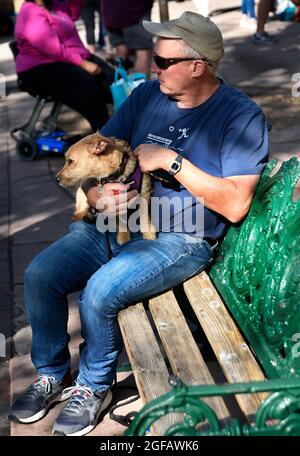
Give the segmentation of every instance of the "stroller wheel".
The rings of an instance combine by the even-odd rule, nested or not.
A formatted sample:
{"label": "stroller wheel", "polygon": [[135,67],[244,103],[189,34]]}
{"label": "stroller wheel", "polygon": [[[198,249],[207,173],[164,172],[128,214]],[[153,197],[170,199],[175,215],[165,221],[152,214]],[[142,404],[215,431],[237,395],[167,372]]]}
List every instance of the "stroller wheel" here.
{"label": "stroller wheel", "polygon": [[34,140],[29,138],[25,139],[22,139],[17,142],[17,145],[16,150],[18,155],[22,160],[26,161],[30,161],[34,160],[37,156],[38,152],[38,148]]}

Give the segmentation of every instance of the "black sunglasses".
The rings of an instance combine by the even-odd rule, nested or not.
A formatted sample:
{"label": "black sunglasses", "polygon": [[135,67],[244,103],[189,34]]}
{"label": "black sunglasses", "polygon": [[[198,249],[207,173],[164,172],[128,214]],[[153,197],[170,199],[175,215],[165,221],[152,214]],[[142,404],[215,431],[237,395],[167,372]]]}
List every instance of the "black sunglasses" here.
{"label": "black sunglasses", "polygon": [[[184,61],[186,61],[201,60],[196,58],[191,58],[185,57],[187,58],[165,58],[158,55],[154,52],[153,53],[153,59],[158,68],[165,70],[169,68],[170,66],[178,63]],[[208,63],[209,65],[209,62],[205,59],[200,59]]]}
{"label": "black sunglasses", "polygon": [[188,61],[197,60],[194,58],[165,58],[158,55],[154,52],[153,53],[153,59],[158,68],[165,70],[169,68],[170,66],[178,63],[184,61]]}

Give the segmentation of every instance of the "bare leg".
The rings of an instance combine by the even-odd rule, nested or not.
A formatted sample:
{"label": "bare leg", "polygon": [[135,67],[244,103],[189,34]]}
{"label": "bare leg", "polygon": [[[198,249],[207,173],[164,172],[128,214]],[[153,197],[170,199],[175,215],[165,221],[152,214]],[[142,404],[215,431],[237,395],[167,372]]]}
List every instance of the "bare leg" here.
{"label": "bare leg", "polygon": [[272,36],[265,32],[265,25],[267,21],[269,12],[271,11],[274,5],[274,0],[260,0],[258,7],[257,16],[257,32],[251,37],[252,43],[259,45],[275,45],[278,41],[277,37]]}
{"label": "bare leg", "polygon": [[88,44],[87,47],[92,54],[95,54],[96,49],[95,44]]}
{"label": "bare leg", "polygon": [[261,33],[264,32],[265,25],[267,21],[268,15],[271,10],[273,6],[274,1],[272,0],[260,0],[258,7],[257,16],[257,33]]}
{"label": "bare leg", "polygon": [[117,47],[117,56],[122,58],[125,59],[127,58],[129,50],[128,51],[128,47],[124,44],[119,44]]}
{"label": "bare leg", "polygon": [[151,59],[152,53],[151,49],[138,49],[140,50],[136,50],[136,59],[134,69],[133,71],[141,73],[143,73],[148,77],[149,77],[150,71]]}

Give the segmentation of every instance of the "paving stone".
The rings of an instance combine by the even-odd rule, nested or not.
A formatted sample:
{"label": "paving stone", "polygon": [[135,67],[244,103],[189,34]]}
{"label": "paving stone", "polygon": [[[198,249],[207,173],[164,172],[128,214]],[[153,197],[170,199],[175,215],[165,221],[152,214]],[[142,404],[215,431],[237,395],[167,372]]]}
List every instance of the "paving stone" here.
{"label": "paving stone", "polygon": [[14,354],[17,356],[21,356],[30,353],[31,349],[32,337],[32,333],[31,329],[26,312],[24,304],[23,285],[18,285],[14,287],[14,304],[12,316],[13,318],[12,327],[12,331]]}
{"label": "paving stone", "polygon": [[0,262],[3,261],[7,261],[8,259],[8,253],[7,248],[0,248]]}
{"label": "paving stone", "polygon": [[[13,292],[14,302],[13,316],[14,320],[18,320],[16,319],[21,318],[27,322],[27,318],[25,314],[24,297],[24,289],[23,285],[15,285],[14,288]],[[15,322],[14,323],[15,327],[17,327]]]}
{"label": "paving stone", "polygon": [[291,75],[297,72],[297,62],[291,56],[294,51],[299,31],[298,24],[289,23],[288,27],[283,22],[277,21],[271,22],[267,24],[267,30],[279,37],[279,43],[270,50],[270,47],[264,46],[259,46],[252,44],[250,38],[252,33],[242,30],[238,25],[240,15],[237,11],[218,16],[214,16],[213,20],[218,24],[224,35],[225,51],[225,56],[221,67],[232,84],[242,87],[249,86],[264,88],[266,90],[278,90],[282,87],[291,87]]}
{"label": "paving stone", "polygon": [[7,418],[10,404],[10,382],[9,365],[9,361],[3,362],[0,361],[0,436],[6,436],[10,435],[10,424]]}
{"label": "paving stone", "polygon": [[[35,181],[36,179],[40,180],[44,179],[49,180],[49,176],[48,165],[47,160],[42,159],[31,162],[24,162],[20,160],[14,162],[11,168],[11,180],[12,190],[14,190],[13,186],[18,187],[23,186],[25,180],[30,180]],[[20,190],[16,188],[17,192]]]}
{"label": "paving stone", "polygon": [[8,216],[8,213],[7,206],[4,206],[2,209],[4,213],[3,215],[0,215],[0,238],[1,242],[3,242],[7,244],[7,240],[9,235]]}
{"label": "paving stone", "polygon": [[282,161],[288,160],[290,157],[294,156],[298,157],[298,161],[300,159],[299,150],[299,145],[296,143],[292,143],[280,144],[272,143],[270,147],[270,154],[271,158],[274,158],[279,160]]}
{"label": "paving stone", "polygon": [[11,310],[13,306],[13,300],[11,295],[10,294],[6,295],[3,295],[1,292],[1,287],[0,289],[0,311],[5,310]]}
{"label": "paving stone", "polygon": [[7,212],[7,207],[9,202],[8,199],[7,187],[2,185],[2,192],[0,192],[0,200],[1,210],[0,215],[5,215]]}
{"label": "paving stone", "polygon": [[14,284],[22,284],[24,280],[24,272],[27,267],[36,255],[47,248],[51,244],[47,242],[42,242],[40,243],[34,243],[18,245],[12,245],[13,271],[13,280]]}
{"label": "paving stone", "polygon": [[16,356],[20,357],[26,355],[31,352],[32,340],[32,332],[29,323],[27,323],[27,325],[15,331],[15,335],[13,336],[13,340],[14,356]]}
{"label": "paving stone", "polygon": [[67,209],[63,213],[57,214],[48,212],[47,215],[41,213],[31,217],[30,216],[24,220],[20,220],[12,225],[12,229],[14,234],[14,240],[15,244],[31,244],[34,242],[39,243],[54,242],[68,232],[68,228],[72,220],[72,208]]}
{"label": "paving stone", "polygon": [[0,235],[0,248],[1,250],[9,248],[8,247],[8,240],[7,236],[2,238],[1,237]]}
{"label": "paving stone", "polygon": [[10,283],[8,282],[2,282],[1,280],[0,285],[0,296],[8,296],[10,293]]}
{"label": "paving stone", "polygon": [[12,315],[11,310],[0,310],[0,361],[5,361],[5,360],[10,358],[11,356],[11,343],[12,321]]}
{"label": "paving stone", "polygon": [[[8,189],[7,184],[7,172],[4,165],[3,164],[0,159],[0,165],[1,169],[0,176],[0,193],[1,197],[6,198],[7,198]],[[1,157],[1,153],[0,151],[0,155]]]}
{"label": "paving stone", "polygon": [[9,278],[8,261],[6,260],[0,260],[0,281],[3,282],[9,282]]}
{"label": "paving stone", "polygon": [[53,175],[56,175],[61,169],[64,165],[65,162],[64,157],[56,156],[51,156],[50,158],[49,156],[48,163],[50,168]]}
{"label": "paving stone", "polygon": [[49,177],[47,181],[37,182],[33,180],[24,181],[21,192],[19,188],[12,191],[11,212],[11,229],[10,234],[15,236],[14,243],[30,242],[43,242],[55,240],[66,231],[66,228],[71,221],[71,215],[73,211],[73,203],[67,195],[58,188],[58,187]]}

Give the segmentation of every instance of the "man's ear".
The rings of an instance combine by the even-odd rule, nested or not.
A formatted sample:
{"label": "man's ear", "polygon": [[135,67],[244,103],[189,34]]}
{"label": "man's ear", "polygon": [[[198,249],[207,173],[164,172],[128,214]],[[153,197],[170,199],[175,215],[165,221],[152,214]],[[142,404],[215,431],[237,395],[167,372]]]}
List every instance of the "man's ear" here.
{"label": "man's ear", "polygon": [[199,59],[200,60],[196,60],[192,63],[194,64],[193,71],[193,76],[196,77],[202,76],[206,69],[206,65],[204,61]]}

